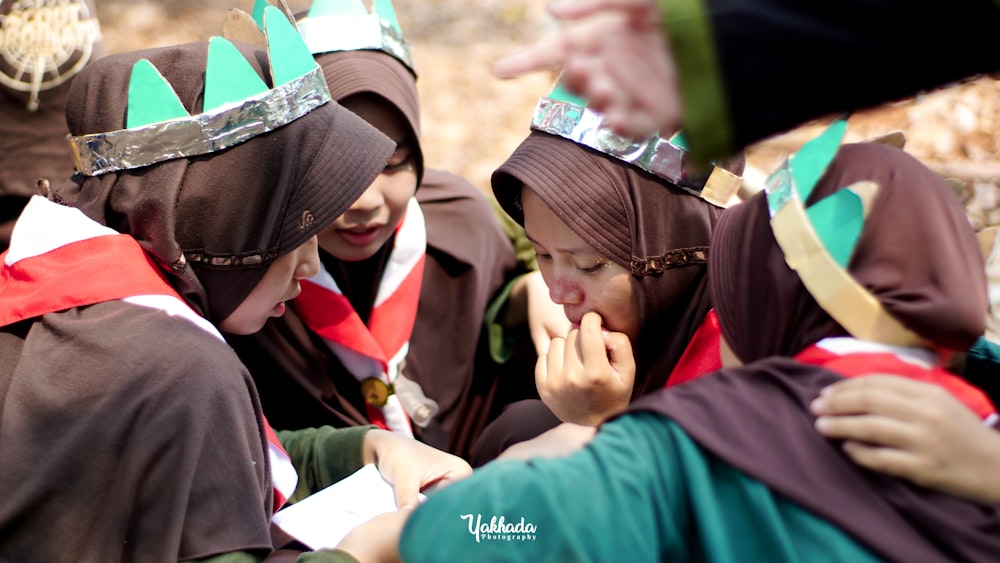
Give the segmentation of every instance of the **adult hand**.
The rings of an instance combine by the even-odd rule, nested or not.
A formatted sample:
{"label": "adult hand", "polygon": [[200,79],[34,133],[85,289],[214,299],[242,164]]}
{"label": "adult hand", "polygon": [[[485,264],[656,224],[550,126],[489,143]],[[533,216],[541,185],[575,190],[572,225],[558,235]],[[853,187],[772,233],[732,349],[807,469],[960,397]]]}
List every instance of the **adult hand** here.
{"label": "adult hand", "polygon": [[549,290],[538,270],[523,275],[527,297],[527,312],[529,331],[537,353],[540,356],[547,353],[552,338],[565,335],[570,331],[571,325],[561,306],[553,302],[550,296]]}
{"label": "adult hand", "polygon": [[564,456],[579,450],[590,443],[596,433],[596,428],[592,426],[587,426],[570,423],[563,423],[531,439],[516,443],[502,452],[497,459],[518,459],[525,460],[537,457],[557,457]]}
{"label": "adult hand", "polygon": [[562,67],[565,87],[589,100],[587,105],[603,113],[607,124],[619,134],[635,137],[646,136],[657,131],[672,133],[679,128],[682,116],[680,98],[673,55],[659,25],[659,14],[654,0],[570,0],[550,5],[550,13],[565,23],[561,29],[526,48],[503,57],[494,64],[494,73],[501,78],[513,78],[529,72]]}
{"label": "adult hand", "polygon": [[384,430],[374,429],[366,433],[363,456],[366,463],[374,463],[385,480],[394,486],[397,505],[401,507],[417,505],[419,491],[433,485],[443,486],[472,474],[471,466],[462,459],[407,437]]}
{"label": "adult hand", "polygon": [[557,417],[566,422],[596,427],[610,416],[623,411],[629,403],[634,382],[636,368],[630,342],[626,334],[602,331],[602,319],[597,313],[589,312],[582,317],[580,329],[571,330],[566,337],[553,338],[547,353],[539,357],[535,371],[536,383],[541,399]]}
{"label": "adult hand", "polygon": [[393,563],[401,561],[399,553],[399,542],[403,528],[414,507],[406,507],[399,510],[380,515],[358,526],[346,535],[336,547],[340,550],[346,552],[362,563]]}
{"label": "adult hand", "polygon": [[920,485],[979,502],[1000,504],[1000,482],[995,478],[1000,472],[1000,433],[984,425],[980,419],[949,393],[939,386],[891,375],[872,375],[842,381],[826,388],[810,407],[817,416],[816,429],[826,437],[845,440],[843,449],[858,464],[870,469],[910,480]]}

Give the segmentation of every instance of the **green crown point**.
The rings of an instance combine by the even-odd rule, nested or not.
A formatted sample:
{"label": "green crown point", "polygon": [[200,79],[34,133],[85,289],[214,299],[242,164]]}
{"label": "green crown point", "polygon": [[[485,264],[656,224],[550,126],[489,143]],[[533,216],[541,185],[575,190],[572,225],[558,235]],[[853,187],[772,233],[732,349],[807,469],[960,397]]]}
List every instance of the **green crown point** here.
{"label": "green crown point", "polygon": [[268,42],[269,57],[274,87],[278,87],[304,75],[317,67],[312,54],[304,42],[299,32],[280,9],[269,6],[264,11],[265,34]]}
{"label": "green crown point", "polygon": [[395,29],[401,33],[401,29],[398,20],[396,12],[391,0],[374,0],[374,12],[379,18],[388,22]]}
{"label": "green crown point", "polygon": [[864,224],[864,206],[860,197],[849,189],[844,188],[817,202],[806,210],[808,217],[821,241],[833,258],[841,267],[846,268],[856,246]]}
{"label": "green crown point", "polygon": [[586,107],[587,103],[586,99],[570,92],[561,82],[557,83],[548,97],[551,99],[568,103],[582,107]]}
{"label": "green crown point", "polygon": [[690,151],[688,144],[685,137],[682,132],[678,131],[669,140],[670,143],[679,148],[685,151]]}
{"label": "green crown point", "polygon": [[799,150],[788,159],[794,183],[801,201],[805,205],[817,183],[837,153],[842,139],[846,131],[847,123],[843,120],[838,120],[832,124],[818,136],[804,144]]}
{"label": "green crown point", "polygon": [[307,17],[342,16],[356,17],[363,16],[367,16],[369,12],[361,0],[315,0],[307,13]]}
{"label": "green crown point", "polygon": [[179,118],[190,117],[176,93],[166,80],[148,59],[140,59],[134,64],[129,83],[126,128],[134,128]]}
{"label": "green crown point", "polygon": [[231,103],[239,102],[253,96],[270,90],[267,85],[250,65],[242,53],[229,41],[221,37],[210,38],[206,68],[203,111],[210,111]]}

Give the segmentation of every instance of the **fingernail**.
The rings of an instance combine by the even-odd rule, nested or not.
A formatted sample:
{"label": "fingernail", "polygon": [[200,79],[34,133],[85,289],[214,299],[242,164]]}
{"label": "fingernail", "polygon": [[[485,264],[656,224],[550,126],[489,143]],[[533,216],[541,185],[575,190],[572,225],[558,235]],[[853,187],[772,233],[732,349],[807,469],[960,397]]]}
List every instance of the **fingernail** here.
{"label": "fingernail", "polygon": [[822,395],[811,401],[810,406],[810,410],[814,413],[819,413],[823,411],[825,406],[826,401],[824,399]]}
{"label": "fingernail", "polygon": [[821,432],[828,429],[830,422],[828,417],[818,417],[814,423],[814,427]]}

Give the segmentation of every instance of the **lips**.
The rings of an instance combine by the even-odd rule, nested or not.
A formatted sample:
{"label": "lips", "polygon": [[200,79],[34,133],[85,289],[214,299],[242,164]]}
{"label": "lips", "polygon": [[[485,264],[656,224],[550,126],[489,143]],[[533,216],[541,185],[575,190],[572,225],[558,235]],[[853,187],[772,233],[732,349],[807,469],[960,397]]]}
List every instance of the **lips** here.
{"label": "lips", "polygon": [[348,243],[355,246],[368,246],[376,240],[384,225],[371,224],[369,225],[357,226],[349,228],[345,228],[337,229],[338,234]]}

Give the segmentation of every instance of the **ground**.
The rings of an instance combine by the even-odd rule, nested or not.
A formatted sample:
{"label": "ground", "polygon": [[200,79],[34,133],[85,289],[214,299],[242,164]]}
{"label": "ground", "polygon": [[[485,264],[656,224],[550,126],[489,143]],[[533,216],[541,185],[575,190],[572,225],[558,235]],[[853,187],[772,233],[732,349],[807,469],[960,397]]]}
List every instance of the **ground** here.
{"label": "ground", "polygon": [[[527,134],[531,112],[538,97],[548,92],[553,77],[545,72],[505,82],[491,76],[490,63],[498,57],[538,37],[554,24],[544,13],[545,0],[395,0],[400,23],[412,45],[422,106],[423,142],[427,165],[460,174],[485,191],[489,189],[489,176]],[[943,175],[960,180],[955,187],[967,202],[974,227],[1000,223],[1000,163],[994,158],[1000,139],[1000,80],[983,78],[851,116],[847,140],[859,140],[893,131],[902,131],[906,139],[906,150]],[[203,39],[220,32],[225,11],[233,6],[250,12],[253,0],[165,0],[158,2],[130,0],[98,0],[98,8],[107,47],[112,52]],[[751,167],[747,181],[753,184],[820,129],[819,125],[808,125],[748,148]],[[288,0],[293,12],[309,6],[309,0]]]}

